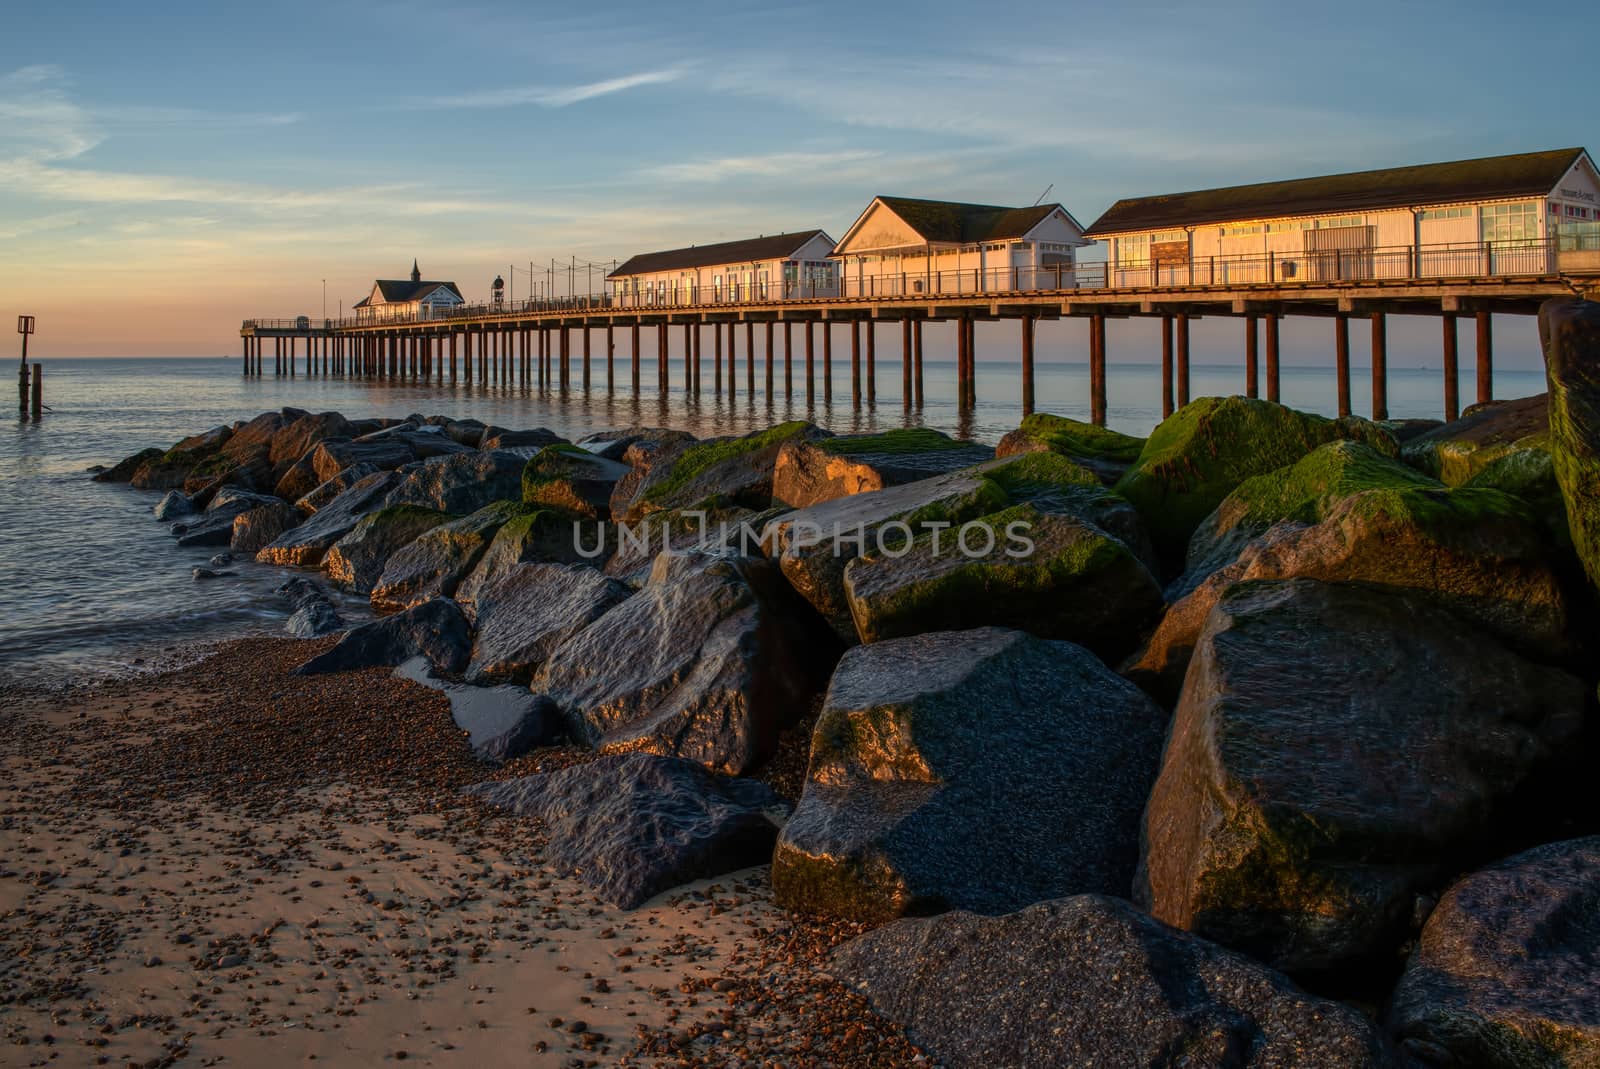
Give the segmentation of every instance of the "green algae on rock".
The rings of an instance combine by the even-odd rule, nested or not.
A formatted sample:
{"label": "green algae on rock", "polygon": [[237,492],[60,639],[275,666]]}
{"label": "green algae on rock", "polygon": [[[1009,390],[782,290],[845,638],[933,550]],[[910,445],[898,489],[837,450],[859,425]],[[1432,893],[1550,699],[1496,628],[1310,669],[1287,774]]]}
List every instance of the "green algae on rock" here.
{"label": "green algae on rock", "polygon": [[402,611],[433,598],[453,596],[461,581],[469,575],[504,524],[533,510],[520,502],[496,501],[465,517],[432,527],[388,558],[369,596],[374,608],[386,612]]}
{"label": "green algae on rock", "polygon": [[1600,590],[1600,303],[1572,300],[1550,300],[1541,307],[1539,321],[1549,387],[1549,425],[1554,471],[1565,502],[1572,544],[1592,585]]}
{"label": "green algae on rock", "polygon": [[802,508],[846,495],[873,491],[965,468],[992,458],[986,446],[960,441],[930,428],[901,428],[880,433],[808,439],[796,438],[785,442],[776,457],[773,481],[773,501],[789,507]]}
{"label": "green algae on rock", "polygon": [[1032,413],[1024,417],[1019,427],[1003,436],[995,450],[997,458],[1036,452],[1048,452],[1065,456],[1093,470],[1104,482],[1113,483],[1138,459],[1146,440],[1066,417],[1045,413]]}
{"label": "green algae on rock", "polygon": [[448,513],[418,505],[403,504],[388,506],[363,516],[351,531],[334,544],[323,559],[323,568],[332,583],[358,593],[368,594],[381,576],[389,558],[425,532],[454,518]]}
{"label": "green algae on rock", "polygon": [[526,462],[521,475],[522,499],[526,504],[560,509],[573,515],[602,520],[609,518],[611,496],[617,482],[630,471],[626,465],[600,457],[580,447],[564,443],[546,445]]}

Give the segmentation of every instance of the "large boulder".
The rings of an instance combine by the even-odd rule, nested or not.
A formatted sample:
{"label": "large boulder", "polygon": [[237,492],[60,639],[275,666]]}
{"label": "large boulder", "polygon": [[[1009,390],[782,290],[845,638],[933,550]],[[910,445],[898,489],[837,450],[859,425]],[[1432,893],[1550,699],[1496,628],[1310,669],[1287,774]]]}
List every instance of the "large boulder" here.
{"label": "large boulder", "polygon": [[876,490],[966,468],[991,458],[991,450],[979,444],[959,441],[932,428],[900,428],[877,434],[812,439],[795,438],[783,443],[775,458],[772,498],[775,503],[794,508],[802,508],[847,495]]}
{"label": "large boulder", "polygon": [[626,454],[631,447],[640,442],[651,442],[679,447],[692,444],[697,440],[687,432],[665,428],[635,426],[626,428],[597,431],[581,437],[576,444],[589,451],[606,459],[626,462]]}
{"label": "large boulder", "polygon": [[351,468],[360,465],[367,465],[376,470],[394,470],[417,459],[409,447],[398,441],[351,441],[327,440],[318,444],[311,454],[309,462],[316,477],[325,483]]}
{"label": "large boulder", "polygon": [[246,510],[233,517],[228,546],[233,552],[245,556],[252,557],[261,549],[301,522],[303,517],[294,507],[282,500],[275,500]]}
{"label": "large boulder", "polygon": [[[288,421],[270,438],[269,457],[275,480],[281,480],[291,467],[309,455],[321,441],[328,438],[348,439],[355,433],[352,424],[337,412],[303,413]],[[279,496],[298,497],[322,481],[312,471],[307,471],[298,493]]]}
{"label": "large boulder", "polygon": [[1429,917],[1417,947],[1395,991],[1389,1014],[1390,1025],[1408,1067],[1467,1066],[1482,1069],[1600,1065],[1600,848],[1600,836],[1547,844],[1468,876],[1450,888]]}
{"label": "large boulder", "polygon": [[311,515],[365,477],[377,473],[380,469],[369,463],[359,462],[342,470],[293,502],[295,508],[305,515]]}
{"label": "large boulder", "polygon": [[376,444],[403,445],[415,459],[430,459],[440,457],[470,455],[478,451],[474,448],[457,440],[448,434],[444,426],[432,425],[419,425],[409,421],[403,424],[367,434],[355,439],[356,444]]}
{"label": "large boulder", "polygon": [[1022,629],[1043,638],[1064,639],[1084,645],[1109,662],[1127,655],[1164,606],[1161,590],[1148,570],[1123,543],[1076,516],[1042,512],[1025,503],[965,524],[955,530],[930,533],[856,558],[845,567],[845,589],[856,630],[863,643],[933,631],[995,626]]}
{"label": "large boulder", "polygon": [[583,563],[598,567],[604,563],[609,552],[610,528],[594,521],[580,520],[556,510],[531,508],[509,518],[494,535],[488,547],[455,591],[455,597],[470,619],[475,618],[477,598],[480,590],[520,564],[529,563]]}
{"label": "large boulder", "polygon": [[381,573],[370,592],[370,601],[377,610],[387,612],[399,611],[436,597],[453,595],[460,582],[473,570],[503,524],[525,511],[525,506],[512,501],[498,501],[479,509],[468,516],[432,527],[387,558]]}
{"label": "large boulder", "polygon": [[1003,489],[1010,503],[1031,505],[1041,512],[1073,516],[1099,528],[1120,541],[1154,576],[1159,574],[1159,566],[1142,518],[1128,501],[1105,487],[1092,470],[1063,455],[1051,451],[1015,454],[984,464],[980,470]]}
{"label": "large boulder", "polygon": [[577,446],[560,443],[543,447],[527,461],[521,476],[522,498],[526,504],[556,509],[578,516],[594,519],[609,519],[610,499],[618,481],[630,471],[627,465],[599,457]]}
{"label": "large boulder", "polygon": [[1424,598],[1304,579],[1242,583],[1222,595],[1195,647],[1158,780],[1150,797],[1136,898],[1162,920],[1245,951],[1285,971],[1316,974],[1356,968],[1392,955],[1406,936],[1415,896],[1503,843],[1538,835],[1538,814],[1517,803],[1580,734],[1586,694],[1577,678],[1521,658]]}
{"label": "large boulder", "polygon": [[813,736],[809,769],[799,805],[780,836],[771,876],[775,900],[787,908],[862,921],[955,908],[999,914],[1064,894],[1125,892],[1135,869],[1140,814],[1159,765],[1166,715],[1138,690],[1113,674],[1083,647],[996,628],[924,635],[853,648],[845,654],[832,678]]}
{"label": "large boulder", "polygon": [[323,569],[334,584],[358,593],[368,594],[378,582],[390,557],[424,533],[453,519],[450,514],[414,505],[396,505],[383,508],[362,517],[351,531],[336,542],[328,551],[322,562]]}
{"label": "large boulder", "polygon": [[532,685],[555,699],[567,714],[579,739],[603,751],[639,750],[692,759],[718,771],[739,774],[759,766],[775,752],[780,730],[800,719],[825,680],[837,650],[825,631],[788,592],[775,568],[764,560],[692,551],[658,557],[648,584],[559,647]]}
{"label": "large boulder", "polygon": [[1237,953],[1161,924],[1114,897],[1079,895],[1042,903],[998,918],[957,911],[933,918],[900,920],[854,939],[835,953],[832,972],[866,996],[876,1011],[900,1025],[934,1062],[949,1069],[1177,1069],[1380,1069],[1387,1064],[1379,1037],[1361,1013],[1299,990],[1286,978]]}
{"label": "large boulder", "polygon": [[165,451],[154,447],[141,450],[127,457],[113,465],[92,475],[92,481],[106,483],[128,483],[144,465],[161,457]]}
{"label": "large boulder", "polygon": [[1091,470],[1107,485],[1115,483],[1138,458],[1145,444],[1145,440],[1091,424],[1048,413],[1031,413],[1023,418],[1019,428],[1002,437],[995,450],[996,458],[1038,452],[1048,452],[1062,455]]}
{"label": "large boulder", "polygon": [[592,886],[602,899],[624,909],[634,909],[656,895],[678,885],[761,864],[769,858],[779,822],[789,807],[765,784],[749,779],[717,777],[693,761],[644,753],[610,755],[550,773],[473,786],[465,790],[487,803],[539,821],[548,843],[543,856],[548,863]]}
{"label": "large boulder", "polygon": [[[702,508],[656,512],[644,519],[630,524],[619,524],[609,530],[611,551],[602,565],[604,572],[634,589],[645,585],[657,554],[670,549],[676,551],[695,548],[716,548],[725,544],[738,545],[742,552],[754,552],[761,544],[761,534],[767,521],[782,513],[781,509],[760,512],[740,506],[712,504]],[[753,531],[753,537],[743,537]]]}
{"label": "large boulder", "polygon": [[233,534],[235,517],[262,507],[287,504],[274,497],[228,486],[216,494],[200,515],[186,518],[172,526],[171,530],[180,546],[229,546]]}
{"label": "large boulder", "polygon": [[565,440],[547,428],[539,428],[520,430],[511,430],[495,427],[485,429],[477,445],[484,450],[517,452],[522,455],[528,455],[553,445],[565,444]]}
{"label": "large boulder", "polygon": [[474,608],[477,628],[472,655],[464,678],[471,683],[527,683],[561,645],[629,596],[629,588],[585,564],[522,563],[510,567],[476,591]]}
{"label": "large boulder", "polygon": [[1460,419],[1442,425],[1406,441],[1402,454],[1407,463],[1448,485],[1459,486],[1497,460],[1528,449],[1543,451],[1546,447],[1550,428],[1548,396],[1541,394],[1519,399],[1488,402],[1471,407]]}
{"label": "large boulder", "polygon": [[1336,501],[1317,524],[1284,520],[1244,546],[1237,560],[1213,572],[1173,603],[1139,651],[1123,667],[1123,673],[1165,704],[1175,703],[1194,647],[1212,609],[1232,585],[1245,580],[1302,578],[1353,583],[1415,595],[1454,613],[1535,660],[1559,661],[1572,655],[1567,594],[1551,564],[1546,541],[1513,503],[1494,491],[1463,488],[1446,492],[1442,486],[1418,491],[1362,491]]}
{"label": "large boulder", "polygon": [[163,522],[174,521],[183,516],[193,515],[197,510],[194,500],[180,490],[169,490],[152,509],[155,520]]}
{"label": "large boulder", "polygon": [[[624,511],[618,512],[614,499],[612,513],[618,519],[635,520],[652,512],[696,507],[710,499],[763,510],[772,504],[774,471],[778,454],[786,442],[827,437],[829,433],[807,422],[791,421],[740,437],[699,442],[653,460]],[[618,482],[619,496],[627,484]]]}
{"label": "large boulder", "polygon": [[378,508],[389,491],[398,483],[400,476],[390,471],[377,471],[360,479],[311,515],[304,523],[287,531],[257,553],[256,559],[263,563],[309,567],[319,566],[328,549],[355,527],[363,515]]}
{"label": "large boulder", "polygon": [[458,673],[465,667],[470,650],[469,626],[455,603],[447,598],[436,598],[397,614],[363,624],[350,630],[334,646],[297,667],[296,674],[310,675],[380,666],[397,666],[416,657],[425,657],[435,670],[446,673]]}
{"label": "large boulder", "polygon": [[407,474],[385,499],[385,505],[413,504],[461,515],[475,512],[495,502],[520,498],[523,458],[507,452],[470,452],[432,458]]}
{"label": "large boulder", "polygon": [[858,638],[845,589],[844,569],[858,554],[879,544],[899,544],[908,529],[914,534],[930,533],[939,525],[954,526],[1003,509],[1009,501],[1004,488],[976,468],[875,491],[846,496],[780,515],[767,524],[761,548],[778,563],[786,580],[823,616],[845,642]]}
{"label": "large boulder", "polygon": [[1600,589],[1600,303],[1571,300],[1551,300],[1541,307],[1539,322],[1549,388],[1549,420],[1551,449],[1555,473],[1564,499],[1572,543],[1592,585]]}
{"label": "large boulder", "polygon": [[630,471],[616,484],[610,504],[611,514],[619,519],[638,519],[635,504],[646,481],[657,464],[664,465],[679,453],[696,444],[697,439],[685,432],[664,430],[657,434],[624,435],[619,441],[598,449],[589,449],[606,459],[616,459],[627,465]]}
{"label": "large boulder", "polygon": [[1197,399],[1161,423],[1146,441],[1137,461],[1114,487],[1140,511],[1161,561],[1177,571],[1193,531],[1244,480],[1292,464],[1318,446],[1343,437],[1362,441],[1393,457],[1399,448],[1385,432],[1367,421],[1348,419],[1335,421],[1265,401],[1235,396]]}

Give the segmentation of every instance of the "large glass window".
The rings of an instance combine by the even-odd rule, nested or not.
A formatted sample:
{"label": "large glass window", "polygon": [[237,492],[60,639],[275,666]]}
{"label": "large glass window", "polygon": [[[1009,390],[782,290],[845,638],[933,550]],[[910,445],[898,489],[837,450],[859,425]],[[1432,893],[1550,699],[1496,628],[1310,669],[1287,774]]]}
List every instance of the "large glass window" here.
{"label": "large glass window", "polygon": [[1485,205],[1481,207],[1481,239],[1486,242],[1500,244],[1532,241],[1538,239],[1540,219],[1537,202],[1520,202]]}
{"label": "large glass window", "polygon": [[1423,210],[1420,214],[1421,220],[1454,219],[1471,217],[1473,210],[1470,206],[1456,206],[1445,208],[1438,208]]}

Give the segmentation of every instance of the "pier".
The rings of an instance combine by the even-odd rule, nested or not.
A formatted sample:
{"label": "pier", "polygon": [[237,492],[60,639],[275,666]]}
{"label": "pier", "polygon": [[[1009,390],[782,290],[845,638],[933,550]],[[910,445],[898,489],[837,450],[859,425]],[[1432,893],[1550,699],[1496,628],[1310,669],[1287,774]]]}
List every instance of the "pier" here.
{"label": "pier", "polygon": [[[1492,315],[1534,316],[1543,301],[1600,286],[1600,252],[1544,240],[1519,243],[1515,249],[1406,246],[1335,259],[1315,272],[1290,272],[1272,255],[1131,268],[1091,262],[1047,271],[969,271],[838,280],[820,294],[791,285],[635,295],[604,293],[418,310],[407,316],[330,319],[250,319],[241,326],[244,373],[345,377],[639,393],[646,348],[657,358],[657,390],[701,394],[703,363],[711,362],[710,391],[755,391],[758,378],[769,397],[834,402],[837,351],[847,344],[850,404],[875,407],[877,347],[900,343],[902,404],[909,409],[923,404],[923,339],[928,324],[951,324],[955,332],[959,408],[975,408],[979,387],[975,324],[981,320],[1015,322],[1023,410],[1033,411],[1037,323],[1041,320],[1084,320],[1092,422],[1107,421],[1107,319],[1152,318],[1161,320],[1162,414],[1167,416],[1190,400],[1189,341],[1192,322],[1212,316],[1239,320],[1246,395],[1279,399],[1279,323],[1289,315],[1329,319],[1340,416],[1354,413],[1349,351],[1351,320],[1366,320],[1371,333],[1371,418],[1387,419],[1387,316],[1434,315],[1442,321],[1442,416],[1457,419],[1460,320],[1472,322],[1477,402],[1492,400]],[[672,331],[683,332],[679,367],[668,359]]]}

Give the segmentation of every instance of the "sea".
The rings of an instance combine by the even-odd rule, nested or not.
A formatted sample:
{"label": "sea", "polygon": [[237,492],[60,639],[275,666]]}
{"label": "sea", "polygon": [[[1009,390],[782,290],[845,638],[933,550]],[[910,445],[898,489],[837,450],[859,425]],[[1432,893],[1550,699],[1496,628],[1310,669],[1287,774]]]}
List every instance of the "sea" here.
{"label": "sea", "polygon": [[[978,407],[965,415],[957,410],[954,360],[926,360],[924,405],[910,410],[902,403],[899,360],[879,356],[876,405],[853,407],[847,366],[836,351],[831,400],[824,396],[819,367],[814,404],[806,404],[802,365],[794,366],[794,398],[784,397],[781,358],[773,397],[765,395],[762,362],[757,362],[754,392],[747,392],[742,358],[731,390],[715,392],[707,353],[699,398],[684,396],[681,363],[672,367],[672,388],[660,394],[654,360],[641,361],[641,396],[631,396],[629,361],[618,356],[615,393],[607,392],[604,362],[596,359],[588,392],[577,378],[567,394],[524,387],[424,385],[317,377],[277,378],[246,378],[238,358],[49,359],[43,362],[47,411],[39,422],[11,415],[0,438],[0,572],[7,592],[0,606],[0,693],[11,687],[91,682],[98,677],[153,670],[205,642],[281,630],[288,608],[273,592],[288,570],[242,561],[229,566],[237,575],[204,581],[191,576],[217,549],[181,549],[151,512],[161,493],[92,482],[88,470],[152,446],[164,448],[190,434],[287,406],[359,417],[443,414],[513,428],[547,427],[572,440],[594,430],[642,424],[682,428],[700,436],[744,433],[786,419],[808,419],[839,433],[870,432],[914,424],[992,444],[1021,421],[1021,379],[1015,362],[978,362]],[[1108,371],[1109,425],[1129,433],[1144,435],[1160,420],[1159,365],[1113,362]],[[1036,409],[1088,419],[1088,365],[1040,360],[1036,370]],[[1396,369],[1390,371],[1390,417],[1439,417],[1442,389],[1438,370]],[[1297,408],[1331,415],[1336,389],[1331,368],[1295,366],[1281,371],[1282,401]],[[1191,396],[1228,395],[1245,389],[1237,364],[1191,368]],[[1513,398],[1544,391],[1542,372],[1496,369],[1495,396]],[[1363,371],[1355,370],[1357,412],[1365,395]],[[1474,397],[1469,360],[1459,395]],[[346,600],[344,610],[358,619],[364,607]]]}

